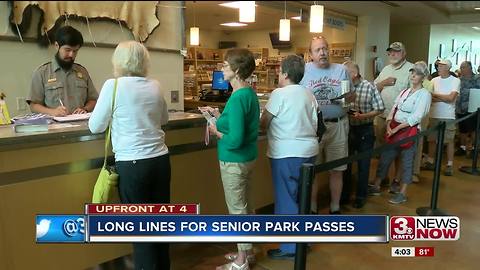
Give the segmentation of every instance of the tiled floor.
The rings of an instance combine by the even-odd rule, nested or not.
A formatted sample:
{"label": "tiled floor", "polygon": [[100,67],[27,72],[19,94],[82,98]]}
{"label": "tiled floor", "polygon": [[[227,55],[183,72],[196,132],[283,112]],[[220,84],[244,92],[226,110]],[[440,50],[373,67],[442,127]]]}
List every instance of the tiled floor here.
{"label": "tiled floor", "polygon": [[[480,176],[467,175],[456,170],[453,177],[442,176],[440,186],[438,206],[450,214],[458,216],[461,221],[461,235],[459,241],[449,242],[391,242],[387,244],[314,244],[307,258],[307,270],[328,269],[353,269],[357,270],[386,269],[412,270],[417,269],[427,270],[432,269],[479,269],[480,227]],[[392,205],[387,202],[389,195],[386,191],[381,196],[371,197],[363,209],[355,209],[347,205],[342,209],[344,214],[378,214],[401,215],[416,215],[416,208],[429,205],[430,201],[433,173],[428,171],[422,171],[421,183],[413,184],[409,187],[408,202],[401,205]],[[234,251],[236,246],[232,244],[174,244],[171,253],[173,270],[210,270],[226,262],[223,256],[226,252]],[[258,270],[293,270],[293,261],[279,261],[271,260],[265,256],[266,250],[275,247],[276,244],[254,245],[258,250],[257,264],[251,269]],[[431,258],[391,258],[391,250],[392,246],[435,246],[435,256]],[[454,167],[471,164],[471,159],[457,158]],[[110,269],[133,269],[128,267],[120,268],[118,266]],[[321,213],[327,213],[328,209],[322,209]]]}

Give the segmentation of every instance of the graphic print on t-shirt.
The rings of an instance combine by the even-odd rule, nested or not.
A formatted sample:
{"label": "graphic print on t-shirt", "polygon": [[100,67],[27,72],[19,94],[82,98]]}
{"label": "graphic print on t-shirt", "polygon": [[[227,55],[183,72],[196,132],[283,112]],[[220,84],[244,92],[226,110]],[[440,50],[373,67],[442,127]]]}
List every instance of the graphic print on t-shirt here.
{"label": "graphic print on t-shirt", "polygon": [[341,82],[340,80],[334,79],[325,76],[318,80],[312,80],[308,82],[308,88],[313,89],[313,92],[320,106],[321,105],[326,105],[336,103],[329,100],[338,97],[341,93],[337,92],[342,88],[340,88]]}

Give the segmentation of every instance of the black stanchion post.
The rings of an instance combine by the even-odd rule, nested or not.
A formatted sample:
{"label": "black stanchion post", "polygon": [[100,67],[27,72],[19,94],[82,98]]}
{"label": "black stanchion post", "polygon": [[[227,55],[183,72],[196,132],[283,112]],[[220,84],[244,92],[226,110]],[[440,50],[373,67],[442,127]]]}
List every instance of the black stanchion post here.
{"label": "black stanchion post", "polygon": [[[309,163],[303,163],[301,169],[299,183],[299,214],[305,215],[310,213],[311,187],[315,176],[314,169],[314,165]],[[297,243],[296,246],[295,262],[294,267],[295,270],[306,270],[306,243]]]}
{"label": "black stanchion post", "polygon": [[439,126],[439,130],[437,136],[436,154],[435,161],[434,177],[433,181],[431,201],[431,207],[421,207],[416,210],[417,214],[421,216],[441,216],[448,215],[442,210],[437,208],[438,192],[439,191],[440,179],[441,164],[443,153],[444,138],[446,126],[446,122],[442,121]]}
{"label": "black stanchion post", "polygon": [[475,138],[473,143],[474,145],[473,156],[472,163],[472,167],[460,167],[459,170],[465,173],[475,175],[480,175],[480,171],[477,168],[479,142],[480,130],[480,108],[477,109],[476,121]]}

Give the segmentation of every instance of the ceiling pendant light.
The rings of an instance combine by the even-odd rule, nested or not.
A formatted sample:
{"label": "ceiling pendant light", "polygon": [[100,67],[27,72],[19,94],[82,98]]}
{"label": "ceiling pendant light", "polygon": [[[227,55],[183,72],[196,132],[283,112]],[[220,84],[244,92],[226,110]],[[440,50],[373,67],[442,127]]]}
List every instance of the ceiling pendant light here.
{"label": "ceiling pendant light", "polygon": [[250,23],[255,22],[255,1],[241,1],[241,5],[239,9],[239,22],[243,22]]}
{"label": "ceiling pendant light", "polygon": [[282,41],[290,41],[290,20],[288,19],[282,19],[281,18],[280,23],[279,40]]}
{"label": "ceiling pendant light", "polygon": [[285,4],[284,11],[284,19],[280,19],[279,34],[279,40],[282,41],[290,41],[290,20],[288,19],[286,19],[286,1],[284,1],[284,6]]}
{"label": "ceiling pendant light", "polygon": [[199,29],[200,28],[196,27],[196,22],[195,5],[195,0],[194,2],[194,22],[193,27],[190,28],[190,45],[193,46],[198,46],[199,44]]}
{"label": "ceiling pendant light", "polygon": [[310,32],[313,33],[322,33],[323,31],[324,10],[324,6],[315,4],[310,7]]}
{"label": "ceiling pendant light", "polygon": [[197,27],[191,27],[190,30],[190,45],[193,46],[198,46],[199,44],[199,28]]}

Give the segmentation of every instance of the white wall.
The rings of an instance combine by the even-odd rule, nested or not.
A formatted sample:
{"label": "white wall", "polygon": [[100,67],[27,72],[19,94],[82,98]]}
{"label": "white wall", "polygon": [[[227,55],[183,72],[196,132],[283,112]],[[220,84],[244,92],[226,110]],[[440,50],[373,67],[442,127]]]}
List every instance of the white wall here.
{"label": "white wall", "polygon": [[[42,48],[33,42],[7,41],[0,41],[0,90],[6,94],[7,105],[11,115],[29,113],[28,108],[25,112],[17,110],[16,97],[27,97],[30,88],[31,76],[36,67],[50,60],[55,53],[54,47]],[[151,62],[150,77],[159,80],[164,90],[169,109],[183,109],[183,58],[180,54],[167,52],[151,51]],[[145,43],[146,47],[157,48],[174,49],[178,50],[182,48],[182,34],[183,28],[180,8],[164,7],[160,6],[180,6],[180,1],[161,1],[158,13],[160,24],[153,32]],[[80,51],[76,61],[87,68],[98,91],[100,90],[105,80],[112,77],[111,58],[114,48],[98,48],[84,46]],[[95,41],[116,45],[120,41],[133,38],[129,30],[123,27],[123,34],[117,22],[94,22],[90,21],[91,30]],[[8,18],[10,10],[6,2],[0,2],[0,36],[14,37],[8,26]],[[81,31],[86,42],[92,41],[92,40],[85,22],[71,22],[72,25]],[[170,103],[170,91],[179,91],[179,103]],[[36,35],[36,25],[25,35],[33,37]],[[38,13],[31,22],[37,22]]]}
{"label": "white wall", "polygon": [[[358,19],[357,42],[356,47],[356,61],[359,65],[362,76],[369,81],[373,81],[373,62],[375,57],[379,57],[382,58],[385,65],[388,64],[385,50],[389,47],[390,25],[390,12],[387,10],[379,9],[377,10],[372,10],[370,16],[359,16]],[[372,47],[377,46],[376,52],[373,52]]]}
{"label": "white wall", "polygon": [[405,45],[407,52],[407,60],[413,63],[417,61],[424,61],[428,63],[429,55],[430,29],[430,25],[392,25],[390,29],[390,43],[397,41],[401,42]]}
{"label": "white wall", "polygon": [[[407,59],[411,62],[422,60],[433,65],[439,54],[440,44],[444,44],[445,48],[443,57],[450,59],[453,64],[452,71],[458,69],[461,62],[465,60],[465,50],[461,50],[458,65],[456,62],[456,56],[452,58],[452,39],[457,39],[457,46],[461,46],[466,43],[465,49],[473,40],[473,52],[471,60],[475,70],[480,63],[480,31],[470,28],[476,24],[435,24],[431,25],[392,25],[391,28],[390,42],[399,41],[403,42],[407,50]],[[474,54],[477,53],[477,64],[474,63]],[[433,68],[432,72],[436,71]]]}
{"label": "white wall", "polygon": [[464,43],[468,43],[465,47],[469,46],[471,40],[474,44],[473,52],[477,54],[477,64],[475,64],[472,55],[472,61],[475,71],[480,63],[480,31],[472,29],[472,25],[464,24],[441,24],[443,25],[433,24],[430,29],[430,37],[429,44],[430,42],[428,57],[429,63],[433,65],[439,53],[440,44],[444,44],[445,48],[445,57],[451,60],[453,64],[452,71],[458,69],[461,62],[465,60],[465,53],[463,50],[460,54],[458,65],[456,62],[456,57],[450,57],[453,55],[452,48],[452,40],[454,37],[457,41],[457,46],[461,47]]}

